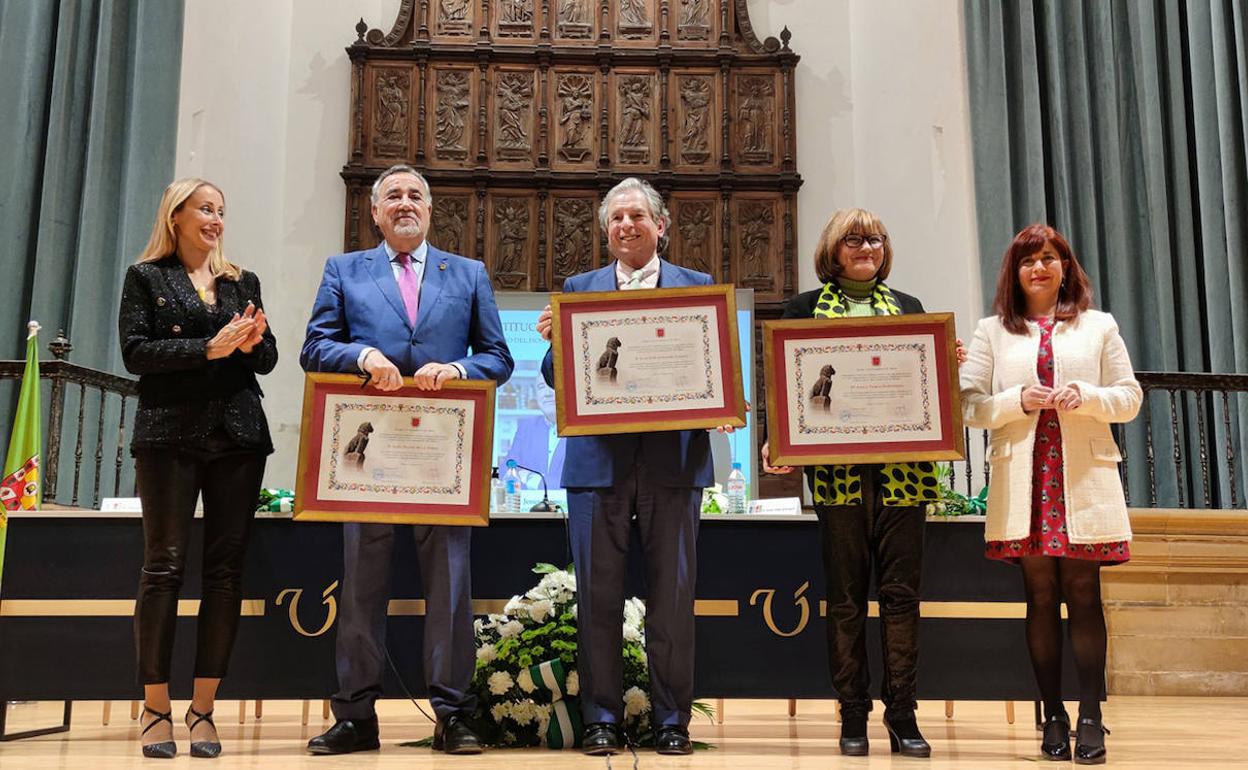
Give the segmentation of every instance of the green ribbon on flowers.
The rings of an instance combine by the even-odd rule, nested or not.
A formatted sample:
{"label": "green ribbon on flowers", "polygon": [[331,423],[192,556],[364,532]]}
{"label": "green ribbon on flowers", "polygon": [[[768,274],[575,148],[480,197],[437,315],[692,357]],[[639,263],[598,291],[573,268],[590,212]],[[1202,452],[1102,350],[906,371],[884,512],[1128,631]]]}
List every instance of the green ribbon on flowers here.
{"label": "green ribbon on flowers", "polygon": [[257,505],[256,512],[293,512],[294,492],[288,489],[267,488],[260,490]]}
{"label": "green ribbon on flowers", "polygon": [[583,731],[583,727],[579,707],[575,698],[566,695],[567,671],[561,659],[557,658],[531,667],[528,670],[536,689],[549,693],[551,700],[551,716],[545,736],[547,748],[560,749],[579,747]]}
{"label": "green ribbon on flowers", "polygon": [[986,515],[988,491],[987,485],[985,485],[976,497],[967,499],[967,513],[973,515]]}

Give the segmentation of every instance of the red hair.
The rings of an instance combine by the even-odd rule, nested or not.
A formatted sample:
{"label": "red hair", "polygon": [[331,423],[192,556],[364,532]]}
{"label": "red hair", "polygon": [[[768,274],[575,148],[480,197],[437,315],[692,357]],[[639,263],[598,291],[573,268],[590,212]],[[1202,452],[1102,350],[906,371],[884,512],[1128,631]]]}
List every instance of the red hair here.
{"label": "red hair", "polygon": [[1046,244],[1051,245],[1062,261],[1063,277],[1058,294],[1055,316],[1056,320],[1070,321],[1091,306],[1092,292],[1087,276],[1066,239],[1050,225],[1036,223],[1028,226],[1016,235],[1003,256],[992,312],[1000,317],[1005,328],[1014,334],[1027,334],[1026,299],[1018,277],[1022,260],[1042,250]]}

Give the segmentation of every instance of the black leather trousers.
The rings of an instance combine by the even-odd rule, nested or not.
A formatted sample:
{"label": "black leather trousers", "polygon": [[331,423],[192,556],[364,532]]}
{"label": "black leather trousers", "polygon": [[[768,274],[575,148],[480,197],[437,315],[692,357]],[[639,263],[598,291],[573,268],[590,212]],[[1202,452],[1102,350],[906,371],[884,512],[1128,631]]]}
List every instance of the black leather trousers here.
{"label": "black leather trousers", "polygon": [[242,573],[246,547],[267,457],[255,452],[190,452],[147,450],[136,453],[136,480],[143,510],[145,552],[135,611],[135,626],[138,675],[142,684],[168,683],[177,615],[177,604],[186,566],[188,543],[197,498],[202,492],[204,513],[201,599],[198,616],[195,678],[219,678],[224,676],[238,626],[242,595]]}
{"label": "black leather trousers", "polygon": [[880,610],[880,625],[884,670],[881,690],[887,719],[894,722],[913,717],[916,701],[920,584],[925,517],[922,507],[885,507],[878,497],[873,468],[863,467],[863,503],[857,506],[815,506],[820,523],[827,596],[827,639],[831,678],[841,704],[843,716],[863,716],[871,710],[870,681],[866,642],[866,624],[870,575],[875,572]]}

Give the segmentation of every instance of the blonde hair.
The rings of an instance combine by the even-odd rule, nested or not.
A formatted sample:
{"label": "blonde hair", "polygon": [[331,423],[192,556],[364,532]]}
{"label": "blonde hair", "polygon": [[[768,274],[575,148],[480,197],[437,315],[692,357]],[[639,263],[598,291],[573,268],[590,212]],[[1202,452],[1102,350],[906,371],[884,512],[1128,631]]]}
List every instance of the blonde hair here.
{"label": "blonde hair", "polygon": [[[174,215],[199,188],[206,186],[215,190],[224,198],[224,194],[215,184],[199,178],[189,177],[174,181],[165,189],[159,204],[157,214],[149,241],[136,261],[140,263],[156,261],[176,253],[177,243],[173,219]],[[209,267],[213,276],[237,281],[241,276],[241,268],[225,259],[223,251],[223,240],[219,238],[209,255]]]}
{"label": "blonde hair", "polygon": [[822,231],[815,253],[815,269],[820,280],[825,283],[833,282],[842,274],[843,268],[835,257],[843,239],[849,235],[881,235],[885,237],[883,259],[876,275],[877,280],[886,280],[891,270],[893,252],[887,230],[878,216],[872,212],[861,208],[848,208],[835,211]]}

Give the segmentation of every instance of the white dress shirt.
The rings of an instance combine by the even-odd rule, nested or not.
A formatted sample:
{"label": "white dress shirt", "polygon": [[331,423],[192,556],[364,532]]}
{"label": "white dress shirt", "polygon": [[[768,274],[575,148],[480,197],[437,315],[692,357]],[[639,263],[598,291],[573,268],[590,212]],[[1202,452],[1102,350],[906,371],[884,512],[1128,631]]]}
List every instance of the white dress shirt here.
{"label": "white dress shirt", "polygon": [[[409,253],[410,261],[410,268],[414,271],[419,285],[423,287],[423,276],[429,248],[427,241],[422,241],[416,249]],[[405,266],[398,259],[398,252],[387,242],[382,242],[391,264],[393,274],[397,283]],[[362,373],[364,370],[364,362],[367,356],[376,347],[367,347],[362,350],[357,359],[357,367]],[[452,362],[451,365],[458,369],[460,379],[466,379],[466,371],[461,365]]]}
{"label": "white dress shirt", "polygon": [[[644,289],[654,289],[658,286],[660,266],[660,259],[656,253],[648,263],[641,268],[641,278],[639,284],[631,288]],[[634,270],[624,265],[617,260],[616,265],[617,289],[624,289],[631,281]]]}

